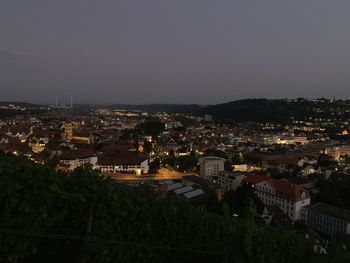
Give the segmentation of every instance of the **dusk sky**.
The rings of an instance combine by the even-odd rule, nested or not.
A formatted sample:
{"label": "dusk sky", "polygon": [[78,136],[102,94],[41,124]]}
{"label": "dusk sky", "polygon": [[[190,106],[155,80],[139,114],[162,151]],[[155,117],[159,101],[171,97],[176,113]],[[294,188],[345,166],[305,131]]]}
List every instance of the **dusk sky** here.
{"label": "dusk sky", "polygon": [[185,103],[214,104],[244,98],[322,97],[350,98],[350,0],[345,0],[108,0],[0,0],[0,101],[12,100],[51,104],[57,95],[60,102],[68,102],[72,95],[76,103]]}

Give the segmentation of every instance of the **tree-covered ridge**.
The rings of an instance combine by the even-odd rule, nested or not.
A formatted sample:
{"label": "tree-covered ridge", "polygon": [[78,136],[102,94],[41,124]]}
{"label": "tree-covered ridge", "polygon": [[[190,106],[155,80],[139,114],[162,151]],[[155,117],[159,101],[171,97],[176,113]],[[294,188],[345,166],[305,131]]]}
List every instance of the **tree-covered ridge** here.
{"label": "tree-covered ridge", "polygon": [[266,122],[274,122],[283,123],[293,120],[310,120],[310,118],[315,119],[341,118],[346,119],[350,118],[350,105],[349,101],[336,101],[332,102],[328,100],[322,100],[308,101],[303,99],[290,101],[291,100],[250,99],[246,99],[220,104],[214,105],[203,108],[196,113],[201,114],[211,114],[216,119],[221,119],[237,121]]}
{"label": "tree-covered ridge", "polygon": [[8,109],[0,109],[0,121],[1,119],[12,118],[20,115],[23,116],[33,116],[38,117],[45,113],[47,113],[47,110],[43,109],[28,109],[24,110]]}
{"label": "tree-covered ridge", "polygon": [[321,262],[349,262],[342,253],[328,258],[315,256],[312,251],[311,243],[292,231],[273,229],[256,223],[254,207],[248,199],[249,204],[240,218],[233,218],[227,205],[223,204],[222,215],[208,213],[194,208],[185,200],[175,197],[162,197],[146,186],[131,188],[116,184],[87,167],[80,167],[70,174],[57,172],[49,167],[35,164],[24,158],[0,153],[0,262],[141,262]]}
{"label": "tree-covered ridge", "polygon": [[12,117],[22,114],[23,114],[23,112],[19,110],[7,109],[0,109],[0,119]]}
{"label": "tree-covered ridge", "polygon": [[194,112],[200,109],[202,106],[195,104],[154,104],[134,105],[119,104],[115,105],[111,105],[107,106],[109,108],[123,110],[138,111],[153,112],[158,112],[177,113],[185,113]]}

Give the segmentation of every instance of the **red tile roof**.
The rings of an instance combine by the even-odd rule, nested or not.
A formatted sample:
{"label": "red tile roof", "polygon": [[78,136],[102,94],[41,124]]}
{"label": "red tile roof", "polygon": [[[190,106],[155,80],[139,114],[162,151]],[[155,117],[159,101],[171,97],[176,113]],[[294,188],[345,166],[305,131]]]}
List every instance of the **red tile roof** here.
{"label": "red tile roof", "polygon": [[126,152],[124,153],[118,154],[110,156],[99,156],[98,160],[98,164],[101,165],[124,165],[122,164],[131,165],[138,165],[148,159],[145,155],[141,155],[136,153],[130,153]]}
{"label": "red tile roof", "polygon": [[6,152],[16,152],[20,154],[32,154],[32,150],[27,144],[21,143],[19,144],[2,144],[0,147],[0,148]]}
{"label": "red tile roof", "polygon": [[84,137],[89,138],[90,136],[91,135],[87,132],[83,131],[74,131],[73,136],[78,137]]}
{"label": "red tile roof", "polygon": [[102,151],[106,153],[111,153],[111,154],[115,153],[128,152],[136,149],[135,148],[133,145],[129,145],[119,144],[111,143],[106,145],[105,144],[102,148]]}
{"label": "red tile roof", "polygon": [[33,136],[38,138],[42,137],[40,138],[50,137],[50,132],[49,130],[45,130],[37,128],[34,128],[33,131]]}
{"label": "red tile roof", "polygon": [[302,200],[302,195],[304,192],[305,196],[304,198],[309,198],[310,196],[308,191],[301,187],[297,185],[284,180],[277,179],[271,178],[270,180],[266,181],[271,187],[275,189],[277,193],[282,195],[285,199],[287,199],[291,200],[295,202],[301,200]]}
{"label": "red tile roof", "polygon": [[6,136],[3,138],[7,139],[9,145],[20,145],[21,143],[20,139],[18,137]]}
{"label": "red tile roof", "polygon": [[249,176],[243,180],[243,183],[248,183],[252,185],[254,185],[263,181],[269,180],[271,178],[270,176],[258,175],[251,175]]}
{"label": "red tile roof", "polygon": [[293,155],[286,155],[284,156],[280,159],[278,163],[284,165],[296,166],[298,164],[299,160],[299,158],[297,156]]}
{"label": "red tile roof", "polygon": [[70,160],[85,159],[91,157],[96,156],[96,153],[92,150],[86,150],[79,149],[75,150],[67,150],[62,153],[59,158],[62,160]]}
{"label": "red tile roof", "polygon": [[8,131],[9,132],[10,132],[14,135],[18,133],[20,134],[24,133],[25,134],[29,134],[30,132],[30,127],[28,126],[8,126],[6,127]]}
{"label": "red tile roof", "polygon": [[254,176],[249,176],[242,181],[245,182],[249,183],[253,185],[264,182],[270,185],[277,193],[279,195],[283,198],[294,202],[302,200],[302,196],[303,192],[305,194],[305,198],[310,198],[310,195],[308,191],[301,187],[286,180],[281,179],[277,179],[269,177],[270,176],[252,175]]}

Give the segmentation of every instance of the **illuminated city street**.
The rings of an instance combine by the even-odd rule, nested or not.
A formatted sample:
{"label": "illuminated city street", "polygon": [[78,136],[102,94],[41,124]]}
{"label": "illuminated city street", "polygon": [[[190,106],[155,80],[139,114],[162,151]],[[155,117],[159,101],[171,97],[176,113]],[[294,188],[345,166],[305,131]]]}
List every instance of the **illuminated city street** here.
{"label": "illuminated city street", "polygon": [[161,168],[158,174],[150,174],[138,176],[136,176],[133,174],[103,174],[104,176],[108,176],[113,179],[115,180],[122,181],[137,181],[158,180],[169,180],[180,179],[184,176],[188,175],[192,175],[195,173],[183,173],[165,168]]}

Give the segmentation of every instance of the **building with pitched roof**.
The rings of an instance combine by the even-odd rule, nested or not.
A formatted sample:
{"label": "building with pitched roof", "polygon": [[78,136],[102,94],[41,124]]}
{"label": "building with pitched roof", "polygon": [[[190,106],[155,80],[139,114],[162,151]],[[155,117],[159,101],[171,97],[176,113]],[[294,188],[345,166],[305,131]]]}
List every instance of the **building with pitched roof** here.
{"label": "building with pitched roof", "polygon": [[95,152],[91,150],[75,149],[73,150],[67,150],[62,153],[59,157],[60,159],[60,163],[62,167],[72,171],[73,170],[78,167],[87,164],[92,164],[95,169],[96,167],[97,161],[97,157]]}
{"label": "building with pitched roof", "polygon": [[292,183],[286,180],[281,179],[277,179],[266,176],[250,176],[243,181],[250,184],[253,187],[258,198],[266,205],[276,205],[286,214],[294,221],[301,219],[301,213],[302,207],[306,206],[310,204],[310,195],[308,191],[298,185]]}
{"label": "building with pitched roof", "polygon": [[136,153],[129,152],[126,152],[113,155],[103,155],[98,157],[97,167],[104,173],[132,173],[137,175],[146,174],[149,172],[149,166],[148,159],[145,155]]}

